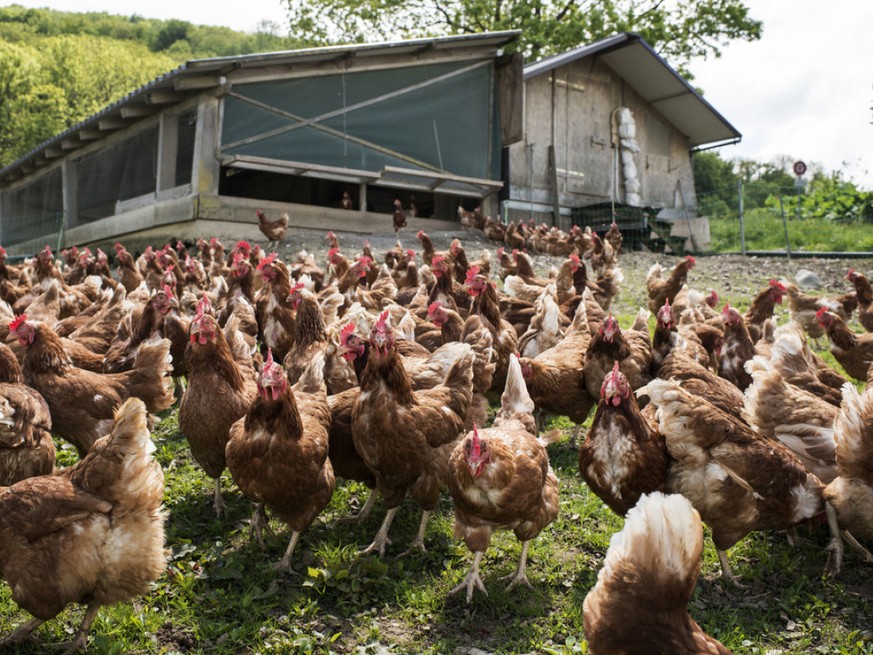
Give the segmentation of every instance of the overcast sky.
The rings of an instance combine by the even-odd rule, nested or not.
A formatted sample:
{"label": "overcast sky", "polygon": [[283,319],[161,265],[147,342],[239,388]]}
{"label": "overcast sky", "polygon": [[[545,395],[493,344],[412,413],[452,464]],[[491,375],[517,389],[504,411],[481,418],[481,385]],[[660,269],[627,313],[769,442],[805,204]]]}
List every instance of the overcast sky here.
{"label": "overcast sky", "polygon": [[[837,3],[820,0],[745,0],[752,16],[764,22],[763,39],[753,43],[733,42],[723,49],[722,58],[693,64],[694,85],[702,89],[712,106],[744,136],[740,144],[719,149],[723,158],[738,157],[770,161],[781,155],[822,164],[827,171],[840,171],[863,188],[873,191],[873,51],[869,32],[873,23],[873,0],[843,0]],[[217,0],[186,2],[175,0],[152,0],[137,7],[135,12],[149,18],[177,18],[197,24],[224,25],[240,31],[254,31],[261,20],[272,20],[284,26],[286,15],[281,0]],[[49,7],[65,11],[103,11],[124,16],[132,13],[127,0],[19,0],[15,3],[30,7]],[[14,3],[0,0],[0,6]]]}

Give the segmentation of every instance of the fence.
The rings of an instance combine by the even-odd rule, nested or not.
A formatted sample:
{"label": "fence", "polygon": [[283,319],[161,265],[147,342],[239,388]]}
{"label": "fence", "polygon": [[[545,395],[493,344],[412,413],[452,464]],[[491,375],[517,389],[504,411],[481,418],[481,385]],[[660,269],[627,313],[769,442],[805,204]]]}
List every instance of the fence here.
{"label": "fence", "polygon": [[698,194],[698,214],[708,217],[713,252],[733,252],[737,253],[766,252],[797,256],[833,252],[847,253],[852,252],[863,253],[868,257],[873,250],[873,231],[870,224],[859,218],[818,206],[815,197],[803,196],[803,190],[796,187],[782,187],[765,183],[740,184],[736,186]]}
{"label": "fence", "polygon": [[618,203],[603,202],[572,209],[572,223],[581,227],[589,227],[594,231],[603,236],[614,220],[623,235],[622,248],[626,251],[646,249],[661,252],[668,248],[673,252],[682,252],[686,239],[670,237],[672,226],[670,222],[658,219],[659,210],[651,207],[636,207]]}
{"label": "fence", "polygon": [[0,220],[0,244],[7,248],[32,239],[39,239],[59,250],[63,245],[65,222],[65,211],[9,216],[4,215]]}

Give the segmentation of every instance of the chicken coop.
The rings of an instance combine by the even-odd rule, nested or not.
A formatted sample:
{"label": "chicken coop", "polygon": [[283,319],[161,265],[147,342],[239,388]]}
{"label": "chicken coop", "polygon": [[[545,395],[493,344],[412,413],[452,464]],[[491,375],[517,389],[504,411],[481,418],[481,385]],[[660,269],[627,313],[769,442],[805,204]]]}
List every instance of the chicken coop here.
{"label": "chicken coop", "polygon": [[[525,102],[523,140],[509,147],[503,207],[506,220],[533,220],[568,228],[572,223],[602,232],[614,216],[627,223],[636,243],[651,245],[652,240],[660,239],[659,245],[689,239],[701,251],[709,240],[705,217],[698,216],[692,161],[694,151],[738,142],[742,135],[637,34],[624,33],[524,66]],[[603,207],[611,208],[605,218]]]}
{"label": "chicken coop", "polygon": [[[106,242],[124,235],[198,237],[232,223],[257,223],[254,210],[261,209],[268,215],[288,212],[292,227],[324,229],[326,225],[364,232],[390,228],[395,199],[400,199],[410,218],[409,230],[456,226],[457,208],[464,200],[496,209],[501,182],[501,149],[520,137],[521,97],[521,59],[504,53],[504,48],[519,38],[515,31],[375,44],[362,44],[189,61],[43,144],[0,171],[0,242],[14,253],[31,253],[47,242],[60,245]],[[351,209],[341,206],[344,197],[351,201]]]}

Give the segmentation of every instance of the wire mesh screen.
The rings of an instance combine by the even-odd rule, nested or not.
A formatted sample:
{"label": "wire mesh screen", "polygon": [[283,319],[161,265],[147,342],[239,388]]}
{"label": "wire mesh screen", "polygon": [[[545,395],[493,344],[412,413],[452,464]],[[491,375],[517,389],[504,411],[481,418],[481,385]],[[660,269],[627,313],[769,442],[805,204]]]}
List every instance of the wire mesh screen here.
{"label": "wire mesh screen", "polygon": [[312,77],[241,84],[225,97],[222,130],[222,155],[249,155],[376,172],[387,166],[421,170],[436,169],[467,177],[490,178],[500,173],[493,168],[498,160],[499,132],[494,129],[495,113],[492,101],[492,62],[450,62],[385,70],[353,71]]}
{"label": "wire mesh screen", "polygon": [[62,173],[60,168],[56,168],[16,188],[0,193],[0,241],[5,247],[33,239],[55,235],[58,230],[58,221],[63,219],[64,214],[63,209]]}
{"label": "wire mesh screen", "polygon": [[8,216],[4,215],[0,229],[0,243],[5,246],[10,246],[34,239],[43,239],[45,244],[50,245],[54,248],[60,248],[65,216],[63,211],[24,215]]}
{"label": "wire mesh screen", "polygon": [[646,249],[661,252],[665,251],[680,252],[685,249],[685,238],[671,237],[672,221],[658,219],[659,209],[650,207],[636,207],[619,203],[603,202],[572,209],[572,223],[581,227],[589,227],[603,237],[614,220],[622,235],[622,249],[626,251]]}
{"label": "wire mesh screen", "polygon": [[767,183],[746,183],[703,193],[698,192],[698,213],[708,217],[713,251],[718,252],[778,252],[790,254],[801,254],[805,252],[873,252],[873,230],[870,226],[873,217],[855,216],[837,203],[830,203],[828,199],[805,195],[794,186],[782,187]]}

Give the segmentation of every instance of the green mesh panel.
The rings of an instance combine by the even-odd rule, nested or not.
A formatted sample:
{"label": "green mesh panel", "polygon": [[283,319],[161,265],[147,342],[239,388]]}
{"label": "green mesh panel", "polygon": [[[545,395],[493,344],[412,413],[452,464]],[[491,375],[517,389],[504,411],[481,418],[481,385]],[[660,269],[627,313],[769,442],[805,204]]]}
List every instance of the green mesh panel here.
{"label": "green mesh panel", "polygon": [[[454,62],[387,70],[369,71],[247,84],[234,87],[233,92],[245,98],[226,96],[221,140],[223,155],[250,155],[378,172],[385,165],[419,169],[434,169],[462,176],[493,179],[497,145],[491,96],[493,71],[490,63],[452,75],[471,66],[471,62]],[[303,125],[307,119],[315,119],[313,124]]]}

